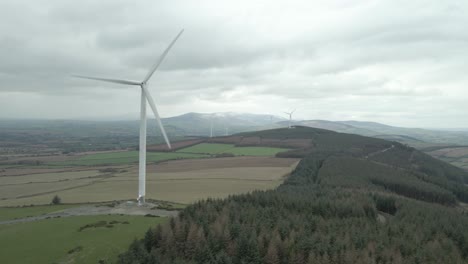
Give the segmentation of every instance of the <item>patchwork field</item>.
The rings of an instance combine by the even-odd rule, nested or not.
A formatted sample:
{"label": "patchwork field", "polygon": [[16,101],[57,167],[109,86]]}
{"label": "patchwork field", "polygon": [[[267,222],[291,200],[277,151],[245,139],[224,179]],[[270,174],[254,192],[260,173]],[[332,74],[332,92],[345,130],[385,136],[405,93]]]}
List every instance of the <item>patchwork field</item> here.
{"label": "patchwork field", "polygon": [[[138,162],[138,151],[106,151],[108,152],[83,153],[76,155],[33,156],[9,157],[9,159],[0,162],[0,176],[4,176],[5,173],[3,168],[28,168],[31,170],[41,170],[53,169],[59,172],[62,168],[72,166],[102,166],[113,165],[132,164]],[[273,156],[280,152],[289,151],[285,148],[261,147],[237,147],[232,144],[202,143],[196,145],[180,149],[174,152],[147,152],[147,163],[166,161],[164,160],[174,160],[200,158],[205,158],[220,154],[230,154],[234,156]],[[10,170],[9,175],[13,174]],[[22,173],[28,174],[23,171]]]}
{"label": "patchwork field", "polygon": [[[114,263],[120,253],[127,249],[133,239],[142,237],[147,229],[163,221],[167,221],[167,218],[158,218],[134,216],[105,215],[107,216],[81,216],[49,219],[35,222],[7,225],[0,225],[0,259],[2,263],[16,264],[31,263],[97,263],[101,260],[105,263]],[[81,229],[88,224],[89,228]]]}
{"label": "patchwork field", "polygon": [[[296,159],[273,158],[275,154],[289,150],[284,148],[258,147],[237,147],[233,144],[202,143],[183,148],[175,152],[147,152],[147,198],[182,203],[190,203],[207,197],[220,198],[233,194],[276,188],[294,168],[297,163]],[[64,203],[83,203],[119,200],[134,200],[137,192],[137,173],[138,151],[107,151],[105,152],[83,153],[79,155],[38,156],[10,158],[0,169],[0,206],[15,206],[49,204],[53,196],[59,195]],[[212,158],[216,155],[228,153],[236,157]]]}
{"label": "patchwork field", "polygon": [[[255,190],[263,190],[277,187],[294,168],[299,160],[271,157],[229,157],[231,158],[197,159],[188,159],[168,161],[147,165],[147,198],[182,203],[189,203],[208,197],[221,198],[232,194],[243,193]],[[137,177],[138,173],[136,164],[123,167],[101,167],[97,170],[93,169],[77,171],[72,167],[67,171],[31,174],[21,174],[21,169],[17,168],[13,169],[17,176],[0,176],[0,206],[18,206],[36,204],[49,204],[54,195],[59,195],[64,203],[78,203],[99,202],[117,200],[134,200],[137,192]],[[3,172],[8,175],[8,171]]]}
{"label": "patchwork field", "polygon": [[186,148],[176,151],[182,153],[187,153],[210,154],[216,154],[229,153],[238,156],[273,156],[280,152],[288,151],[289,149],[284,148],[262,147],[238,147],[233,144],[206,143],[203,143]]}
{"label": "patchwork field", "polygon": [[[122,152],[114,152],[85,155],[74,160],[51,162],[47,163],[48,165],[71,166],[89,166],[100,165],[121,164],[125,164],[134,163],[138,162],[138,151],[124,151]],[[147,162],[157,162],[167,160],[179,159],[196,158],[208,157],[208,155],[200,154],[169,152],[147,152]]]}
{"label": "patchwork field", "polygon": [[[121,151],[117,152],[85,153],[78,155],[38,156],[5,158],[0,166],[0,221],[36,216],[42,219],[31,222],[17,222],[0,225],[0,263],[114,263],[120,253],[127,249],[132,240],[141,237],[148,228],[168,219],[137,216],[108,215],[90,216],[77,216],[45,219],[45,214],[73,207],[86,203],[94,203],[123,200],[135,200],[138,186],[138,151]],[[147,152],[147,199],[180,203],[179,206],[207,198],[221,198],[229,195],[274,188],[280,185],[298,163],[298,159],[275,158],[274,154],[288,149],[261,147],[236,147],[230,144],[209,144],[204,143],[182,149],[177,152]],[[56,194],[60,197],[64,205],[48,205]],[[219,154],[230,153],[236,157],[214,158]],[[26,205],[35,205],[30,207],[13,207]],[[91,227],[80,231],[85,226]]]}

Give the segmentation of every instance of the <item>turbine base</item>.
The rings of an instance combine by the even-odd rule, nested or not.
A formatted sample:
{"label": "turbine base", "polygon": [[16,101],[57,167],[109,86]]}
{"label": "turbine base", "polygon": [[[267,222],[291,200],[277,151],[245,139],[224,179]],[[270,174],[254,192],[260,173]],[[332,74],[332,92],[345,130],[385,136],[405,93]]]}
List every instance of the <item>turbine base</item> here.
{"label": "turbine base", "polygon": [[137,199],[138,205],[141,206],[145,204],[145,196],[139,196]]}

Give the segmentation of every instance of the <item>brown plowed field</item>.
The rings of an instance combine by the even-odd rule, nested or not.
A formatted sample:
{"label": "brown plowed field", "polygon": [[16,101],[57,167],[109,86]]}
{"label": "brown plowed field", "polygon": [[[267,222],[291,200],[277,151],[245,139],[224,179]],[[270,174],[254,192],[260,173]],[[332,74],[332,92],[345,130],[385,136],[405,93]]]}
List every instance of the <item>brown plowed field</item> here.
{"label": "brown plowed field", "polygon": [[159,152],[162,151],[174,151],[201,143],[205,141],[204,139],[194,139],[190,140],[187,140],[179,141],[171,143],[171,149],[168,149],[168,148],[166,144],[162,144],[154,145],[147,146],[147,151]]}
{"label": "brown plowed field", "polygon": [[312,146],[312,140],[308,139],[276,139],[256,137],[230,136],[232,137],[220,137],[206,140],[206,142],[211,143],[218,143],[233,144],[237,146],[257,146],[269,147],[292,148],[306,148]]}
{"label": "brown plowed field", "polygon": [[147,166],[147,172],[178,172],[209,169],[229,168],[248,167],[287,167],[291,166],[298,161],[298,159],[286,158],[262,157],[252,157],[245,156],[241,157],[230,157],[226,158],[204,159],[195,159],[179,160],[164,162]]}

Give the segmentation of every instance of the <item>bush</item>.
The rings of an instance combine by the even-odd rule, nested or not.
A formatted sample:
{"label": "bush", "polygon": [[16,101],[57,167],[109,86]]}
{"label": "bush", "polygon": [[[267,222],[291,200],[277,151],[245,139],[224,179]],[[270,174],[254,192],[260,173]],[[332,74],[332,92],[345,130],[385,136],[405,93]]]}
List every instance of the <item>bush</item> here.
{"label": "bush", "polygon": [[56,194],[53,198],[51,203],[55,205],[61,204],[61,198],[57,195]]}

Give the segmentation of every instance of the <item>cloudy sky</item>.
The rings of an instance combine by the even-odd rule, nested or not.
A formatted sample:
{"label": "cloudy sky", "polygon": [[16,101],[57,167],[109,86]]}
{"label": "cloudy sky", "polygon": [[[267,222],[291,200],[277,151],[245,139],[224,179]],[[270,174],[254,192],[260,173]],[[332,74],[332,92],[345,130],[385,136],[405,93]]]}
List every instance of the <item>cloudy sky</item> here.
{"label": "cloudy sky", "polygon": [[70,74],[79,74],[136,80],[142,80],[148,70],[179,30],[186,29],[150,82],[150,90],[158,105],[161,115],[167,117],[189,112],[245,112],[280,115],[284,111],[297,108],[295,119],[358,120],[375,121],[393,125],[416,127],[468,127],[468,1],[447,0],[331,1],[191,1],[57,0],[39,1],[1,0],[0,5],[0,118],[94,119],[138,116],[140,95],[139,87],[129,87],[71,78]]}

